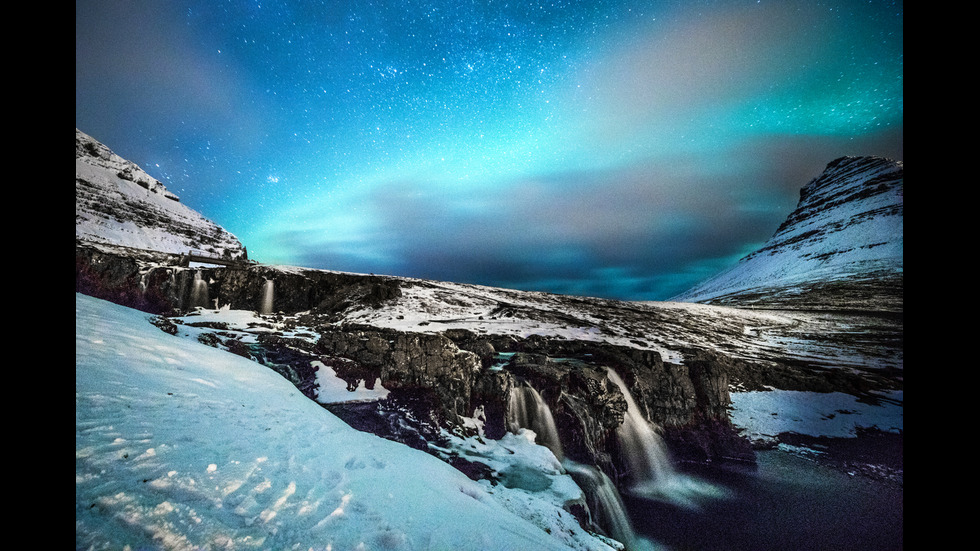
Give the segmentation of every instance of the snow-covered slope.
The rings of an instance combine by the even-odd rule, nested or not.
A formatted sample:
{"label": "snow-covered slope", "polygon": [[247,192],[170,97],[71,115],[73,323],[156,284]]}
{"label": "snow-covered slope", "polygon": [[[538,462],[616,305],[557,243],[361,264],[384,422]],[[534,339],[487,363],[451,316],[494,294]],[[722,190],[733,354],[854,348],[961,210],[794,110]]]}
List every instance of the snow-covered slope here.
{"label": "snow-covered slope", "polygon": [[440,333],[447,330],[464,329],[479,335],[507,335],[523,339],[532,336],[594,342],[656,351],[666,362],[683,363],[687,352],[698,349],[722,350],[733,357],[754,361],[788,362],[813,366],[865,370],[902,369],[901,322],[890,318],[881,319],[838,312],[814,312],[788,309],[778,311],[686,302],[628,302],[406,278],[393,278],[401,282],[399,296],[377,306],[355,305],[343,315],[349,322],[410,332]]}
{"label": "snow-covered slope", "polygon": [[135,164],[120,157],[98,141],[76,129],[76,240],[97,244],[175,254],[185,254],[193,250],[207,253],[213,256],[228,256],[236,258],[244,253],[243,246],[236,237],[179,201],[177,196]]}
{"label": "snow-covered slope", "polygon": [[[554,491],[544,500],[528,492],[474,481],[433,456],[350,428],[270,369],[236,355],[160,331],[150,323],[150,315],[76,293],[76,549],[425,549],[434,550],[531,549],[610,549],[606,541],[581,530],[573,516],[554,503]],[[546,449],[516,435],[500,458],[524,458],[542,470],[550,456],[553,489],[561,487],[569,497],[579,491]]]}
{"label": "snow-covered slope", "polygon": [[870,309],[901,310],[903,265],[903,163],[877,157],[842,157],[830,163],[822,174],[802,188],[798,206],[763,247],[745,257],[735,266],[679,296],[673,300],[746,306],[757,305],[827,309]]}

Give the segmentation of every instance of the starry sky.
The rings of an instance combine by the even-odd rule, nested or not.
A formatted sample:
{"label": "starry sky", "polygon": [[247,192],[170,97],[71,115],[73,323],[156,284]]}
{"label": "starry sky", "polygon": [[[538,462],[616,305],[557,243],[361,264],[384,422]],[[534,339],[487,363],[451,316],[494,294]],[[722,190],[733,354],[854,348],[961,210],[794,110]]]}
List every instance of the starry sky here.
{"label": "starry sky", "polygon": [[800,188],[841,155],[881,155],[903,161],[903,4],[889,1],[818,0],[553,0],[76,0],[76,127],[151,173],[190,206],[236,235],[259,262],[366,273],[386,274],[629,300],[665,300],[729,266],[767,240],[797,204]]}

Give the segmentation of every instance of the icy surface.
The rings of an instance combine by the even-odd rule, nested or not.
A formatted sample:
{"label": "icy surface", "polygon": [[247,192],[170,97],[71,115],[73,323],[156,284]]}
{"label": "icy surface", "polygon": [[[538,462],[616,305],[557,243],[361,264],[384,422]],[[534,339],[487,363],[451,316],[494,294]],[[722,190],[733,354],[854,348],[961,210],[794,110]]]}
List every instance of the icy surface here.
{"label": "icy surface", "polygon": [[903,417],[902,392],[881,393],[882,399],[877,405],[859,401],[856,397],[841,393],[824,393],[797,391],[775,390],[767,391],[735,392],[731,393],[732,405],[732,423],[743,430],[750,439],[759,441],[774,440],[779,433],[792,432],[809,436],[856,437],[858,428],[875,428],[888,432],[903,432]]}
{"label": "icy surface", "polygon": [[684,349],[709,348],[748,360],[798,361],[830,368],[903,368],[903,355],[893,346],[876,346],[876,337],[897,329],[890,326],[882,328],[879,321],[842,313],[781,310],[758,310],[685,302],[629,302],[504,289],[475,285],[397,277],[401,296],[376,308],[366,306],[345,313],[346,321],[412,332],[440,332],[450,329],[466,329],[478,334],[511,335],[521,338],[536,335],[552,338],[597,342],[655,351],[667,362],[684,363]]}
{"label": "icy surface", "polygon": [[325,365],[321,362],[312,362],[318,367],[317,376],[318,387],[316,399],[319,403],[329,404],[378,400],[386,398],[390,392],[381,385],[380,377],[375,383],[372,389],[368,389],[365,381],[361,381],[356,389],[352,390],[348,389],[346,382],[339,378],[331,367]]}
{"label": "icy surface", "polygon": [[[271,370],[246,359],[152,327],[146,314],[76,293],[76,549],[455,549],[610,549],[605,541],[581,530],[557,504],[576,495],[577,488],[555,471],[546,490],[505,489],[475,482],[433,456],[350,428]],[[547,460],[545,448],[517,440],[507,447],[532,465]],[[503,460],[514,455],[490,448],[474,452],[499,461],[498,468],[509,469]]]}

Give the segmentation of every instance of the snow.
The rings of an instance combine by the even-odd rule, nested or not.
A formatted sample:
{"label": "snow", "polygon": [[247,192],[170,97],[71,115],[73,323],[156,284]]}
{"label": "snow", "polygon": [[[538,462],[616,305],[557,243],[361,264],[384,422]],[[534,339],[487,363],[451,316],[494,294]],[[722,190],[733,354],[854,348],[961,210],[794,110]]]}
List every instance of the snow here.
{"label": "snow", "polygon": [[[576,489],[559,470],[548,471],[551,482],[545,490],[510,489],[474,481],[433,456],[351,428],[270,369],[230,353],[163,332],[149,323],[150,315],[76,293],[76,549],[455,549],[610,549],[608,541],[581,530],[559,503],[576,496]],[[526,440],[482,441],[483,448],[459,441],[503,470],[521,467],[522,461],[540,466],[545,449]]]}
{"label": "snow", "polygon": [[[606,332],[600,327],[609,323],[587,307],[577,308],[570,307],[565,297],[531,291],[520,291],[470,284],[402,278],[397,278],[407,284],[401,287],[401,295],[396,304],[375,308],[365,307],[358,311],[349,312],[346,316],[347,320],[408,332],[440,332],[453,329],[466,329],[479,334],[511,335],[520,338],[526,338],[533,335],[570,340],[579,340],[633,346],[629,337]],[[667,361],[681,362],[682,355],[663,343],[652,342],[649,347],[658,352]],[[500,307],[511,307],[535,312],[539,315],[531,319],[521,316],[508,317],[494,314]],[[577,317],[579,324],[569,323],[568,317]]]}
{"label": "snow", "polygon": [[684,302],[620,302],[584,297],[570,297],[465,284],[397,278],[401,283],[399,297],[376,308],[367,306],[345,313],[345,321],[401,331],[437,333],[452,329],[465,329],[480,335],[499,335],[525,338],[534,335],[557,339],[577,340],[656,351],[665,362],[680,364],[685,360],[685,350],[704,348],[722,351],[734,357],[754,361],[776,358],[815,364],[830,368],[857,368],[862,369],[903,368],[903,355],[889,349],[884,356],[854,336],[853,320],[845,314],[784,310],[760,310]]}
{"label": "snow", "polygon": [[388,397],[389,391],[382,387],[380,379],[377,379],[372,389],[368,389],[365,381],[361,381],[356,389],[349,390],[345,381],[339,378],[331,367],[317,361],[312,364],[318,367],[317,376],[318,389],[316,398],[317,402],[324,404],[380,400]]}
{"label": "snow", "polygon": [[825,393],[798,391],[772,390],[764,391],[732,392],[732,423],[743,430],[743,434],[752,440],[761,441],[774,440],[779,433],[790,432],[810,436],[821,436],[847,438],[857,436],[858,428],[875,428],[888,432],[903,432],[903,396],[901,391],[882,393],[878,404],[871,404],[859,401],[855,396],[837,392]]}

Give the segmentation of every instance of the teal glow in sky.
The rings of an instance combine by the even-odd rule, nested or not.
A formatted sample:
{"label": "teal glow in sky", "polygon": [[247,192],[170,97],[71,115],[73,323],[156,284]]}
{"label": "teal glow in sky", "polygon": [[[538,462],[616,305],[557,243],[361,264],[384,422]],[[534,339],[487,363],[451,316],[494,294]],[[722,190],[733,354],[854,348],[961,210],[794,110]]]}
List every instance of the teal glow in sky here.
{"label": "teal glow in sky", "polygon": [[164,182],[182,201],[240,237],[254,260],[318,268],[419,277],[624,299],[665,300],[729,265],[767,239],[795,206],[800,188],[841,154],[903,157],[903,3],[868,1],[587,1],[522,2],[489,0],[291,1],[76,1],[76,126]]}

